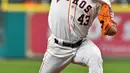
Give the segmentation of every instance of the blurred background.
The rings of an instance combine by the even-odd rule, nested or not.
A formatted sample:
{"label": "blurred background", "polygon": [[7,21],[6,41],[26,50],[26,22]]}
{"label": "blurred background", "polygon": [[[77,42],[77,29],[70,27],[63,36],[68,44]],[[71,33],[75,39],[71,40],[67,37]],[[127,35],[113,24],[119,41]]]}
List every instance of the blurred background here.
{"label": "blurred background", "polygon": [[[48,21],[47,19],[51,0],[0,0],[0,73],[38,73],[43,56],[46,50],[47,44],[47,39],[49,35],[50,31],[48,27]],[[100,30],[99,32],[100,26],[100,25],[97,19],[96,19],[91,28],[88,36],[100,49],[103,56],[104,62],[104,73],[130,73],[129,66],[130,68],[130,0],[111,0],[112,4],[112,8],[115,13],[115,19],[114,19],[118,24],[118,33],[113,37],[102,37]],[[78,65],[71,64],[60,73],[87,73],[88,69],[89,68],[82,67]]]}

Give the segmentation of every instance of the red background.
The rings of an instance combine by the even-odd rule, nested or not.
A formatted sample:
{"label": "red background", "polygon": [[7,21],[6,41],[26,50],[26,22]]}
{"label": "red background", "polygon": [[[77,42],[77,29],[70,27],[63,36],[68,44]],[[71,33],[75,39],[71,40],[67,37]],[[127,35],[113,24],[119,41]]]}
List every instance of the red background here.
{"label": "red background", "polygon": [[[103,56],[116,57],[127,57],[129,56],[130,58],[130,32],[129,34],[130,30],[129,26],[130,24],[130,13],[115,13],[115,20],[118,24],[118,34],[117,32],[116,36],[112,37],[102,37],[102,36],[99,30],[100,29],[100,25],[98,21],[96,20],[94,23],[94,24],[90,30],[90,34],[89,34],[90,39],[92,39],[95,44],[100,48],[103,55]],[[30,22],[29,26],[31,27],[30,32],[30,42],[29,40],[30,45],[29,45],[31,49],[32,53],[37,54],[43,55],[46,49],[47,45],[48,30],[48,22],[47,17],[48,19],[48,13],[37,13],[32,15],[29,24]],[[97,30],[95,29],[96,27],[97,29]],[[97,34],[96,36],[94,35]]]}

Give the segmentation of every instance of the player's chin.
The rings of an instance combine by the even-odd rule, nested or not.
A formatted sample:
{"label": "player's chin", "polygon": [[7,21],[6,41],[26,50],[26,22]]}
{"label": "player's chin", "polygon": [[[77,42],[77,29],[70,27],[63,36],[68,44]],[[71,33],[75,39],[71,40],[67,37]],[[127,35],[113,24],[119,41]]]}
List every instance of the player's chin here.
{"label": "player's chin", "polygon": [[106,34],[106,35],[110,36],[114,36],[117,32],[117,27],[116,26],[112,26]]}
{"label": "player's chin", "polygon": [[113,32],[111,33],[105,34],[109,36],[114,36],[116,33],[117,32]]}

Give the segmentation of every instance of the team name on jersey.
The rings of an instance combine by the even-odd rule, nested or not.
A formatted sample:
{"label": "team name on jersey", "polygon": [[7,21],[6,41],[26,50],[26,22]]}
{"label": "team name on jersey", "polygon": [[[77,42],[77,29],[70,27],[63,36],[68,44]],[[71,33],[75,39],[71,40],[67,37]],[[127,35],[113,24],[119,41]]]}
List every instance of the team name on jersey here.
{"label": "team name on jersey", "polygon": [[91,5],[87,5],[87,2],[84,0],[79,3],[79,6],[78,4],[78,1],[80,0],[73,0],[72,3],[76,5],[78,5],[81,9],[84,9],[85,14],[86,13],[90,12],[88,11],[93,7]]}

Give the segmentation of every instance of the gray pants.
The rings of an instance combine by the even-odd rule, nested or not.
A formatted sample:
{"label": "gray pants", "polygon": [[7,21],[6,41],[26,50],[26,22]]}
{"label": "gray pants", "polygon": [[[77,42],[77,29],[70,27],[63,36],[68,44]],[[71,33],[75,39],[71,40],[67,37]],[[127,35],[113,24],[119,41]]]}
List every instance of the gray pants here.
{"label": "gray pants", "polygon": [[[102,64],[103,61],[102,60],[101,54],[99,48],[91,41],[87,39],[83,41],[83,43],[77,48],[75,48],[65,47],[57,44],[53,41],[51,41],[55,38],[50,38],[50,41],[48,43],[48,48],[46,53],[45,53],[41,67],[39,71],[39,73],[60,73],[67,65],[71,63],[78,64],[85,66],[88,66],[89,70],[89,73],[103,73]],[[63,52],[71,49],[76,49],[72,51],[74,52],[70,52],[72,53],[68,55],[64,55],[65,53]],[[53,53],[54,52],[56,53]]]}

